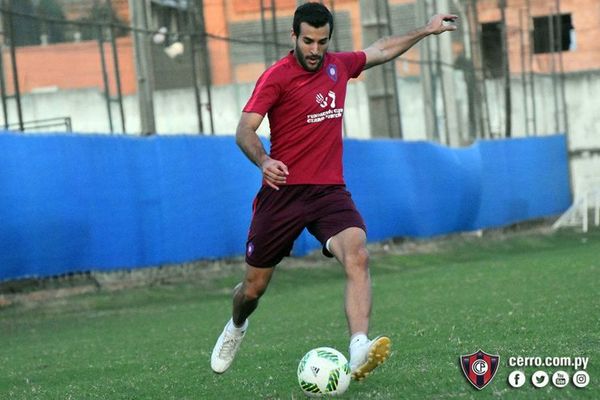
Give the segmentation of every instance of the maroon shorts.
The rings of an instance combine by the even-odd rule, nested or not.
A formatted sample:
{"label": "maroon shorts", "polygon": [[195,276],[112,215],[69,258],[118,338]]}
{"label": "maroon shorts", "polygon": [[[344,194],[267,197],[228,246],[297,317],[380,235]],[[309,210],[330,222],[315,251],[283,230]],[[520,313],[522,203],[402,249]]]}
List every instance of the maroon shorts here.
{"label": "maroon shorts", "polygon": [[325,248],[326,241],[333,236],[349,227],[357,227],[367,231],[363,220],[344,185],[291,185],[282,187],[277,191],[267,186],[262,187],[255,198],[253,206],[253,214],[246,247],[246,261],[250,266],[268,268],[277,265],[285,256],[289,256],[294,242],[305,228],[320,241],[323,246],[323,253],[327,256],[332,256]]}

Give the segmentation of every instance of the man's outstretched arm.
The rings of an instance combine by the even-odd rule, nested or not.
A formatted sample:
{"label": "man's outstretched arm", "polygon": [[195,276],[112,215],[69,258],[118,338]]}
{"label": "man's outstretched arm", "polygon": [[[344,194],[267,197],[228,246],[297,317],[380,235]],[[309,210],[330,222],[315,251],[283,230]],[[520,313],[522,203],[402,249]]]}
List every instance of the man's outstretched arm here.
{"label": "man's outstretched arm", "polygon": [[416,29],[403,35],[393,35],[379,39],[367,48],[363,50],[366,55],[366,63],[364,69],[367,69],[394,59],[404,53],[422,39],[432,34],[437,35],[447,31],[453,31],[457,29],[454,23],[458,16],[451,14],[435,14],[429,21],[427,25]]}

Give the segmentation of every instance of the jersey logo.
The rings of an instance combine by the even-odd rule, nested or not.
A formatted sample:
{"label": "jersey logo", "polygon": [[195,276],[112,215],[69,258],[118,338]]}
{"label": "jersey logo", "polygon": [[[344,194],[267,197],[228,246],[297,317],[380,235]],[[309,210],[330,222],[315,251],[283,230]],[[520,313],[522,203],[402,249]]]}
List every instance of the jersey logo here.
{"label": "jersey logo", "polygon": [[326,96],[324,96],[320,93],[317,94],[315,99],[318,104],[319,104],[321,108],[326,108],[329,104],[331,109],[336,107],[336,96],[334,92],[330,90]]}
{"label": "jersey logo", "polygon": [[[319,123],[327,119],[333,119],[342,118],[344,108],[336,108],[336,95],[334,91],[329,90],[326,95],[319,93],[316,94],[315,100],[322,110],[320,112],[313,114],[308,114],[306,122],[308,124],[315,123]],[[343,107],[343,104],[339,104],[337,105]]]}
{"label": "jersey logo", "polygon": [[328,77],[335,82],[337,82],[338,77],[337,72],[337,66],[334,64],[329,64],[326,69]]}

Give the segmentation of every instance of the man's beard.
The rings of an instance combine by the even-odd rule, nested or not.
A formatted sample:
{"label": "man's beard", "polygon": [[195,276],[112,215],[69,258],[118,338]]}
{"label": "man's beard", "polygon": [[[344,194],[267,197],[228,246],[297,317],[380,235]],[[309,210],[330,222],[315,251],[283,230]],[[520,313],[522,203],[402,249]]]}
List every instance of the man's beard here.
{"label": "man's beard", "polygon": [[[296,44],[295,53],[296,57],[299,62],[303,68],[307,71],[312,72],[319,70],[322,64],[324,56],[307,56],[302,53],[297,45]],[[307,59],[313,59],[318,60],[318,63],[313,66],[313,65],[308,64]]]}

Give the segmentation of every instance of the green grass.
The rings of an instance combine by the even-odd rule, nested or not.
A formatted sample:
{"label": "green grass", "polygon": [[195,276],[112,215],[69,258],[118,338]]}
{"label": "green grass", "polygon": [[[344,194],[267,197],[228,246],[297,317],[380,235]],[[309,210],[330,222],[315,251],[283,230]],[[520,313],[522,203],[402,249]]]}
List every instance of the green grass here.
{"label": "green grass", "polygon": [[[398,255],[378,254],[371,259],[374,299],[371,333],[391,335],[394,353],[388,362],[364,382],[352,384],[343,399],[543,398],[600,398],[600,230],[584,234],[563,231],[550,235],[520,235],[507,239],[451,239],[434,253]],[[220,376],[210,371],[209,360],[213,344],[229,316],[231,299],[228,291],[240,278],[238,274],[217,279],[210,285],[191,282],[111,292],[104,291],[47,302],[32,308],[20,305],[0,309],[0,399],[303,399],[295,376],[300,357],[311,348],[328,345],[346,353],[348,341],[343,306],[344,279],[339,265],[326,260],[315,268],[295,268],[286,260],[276,275],[257,312],[251,318],[248,334],[232,369]],[[506,363],[509,356],[587,356],[591,384],[583,390],[573,387],[536,389],[529,383],[519,389],[511,389],[505,381],[512,370]],[[501,356],[498,374],[484,390],[478,392],[467,382],[459,368],[458,357],[481,349]],[[537,369],[525,368],[528,377]],[[541,368],[550,373],[557,369]]]}

